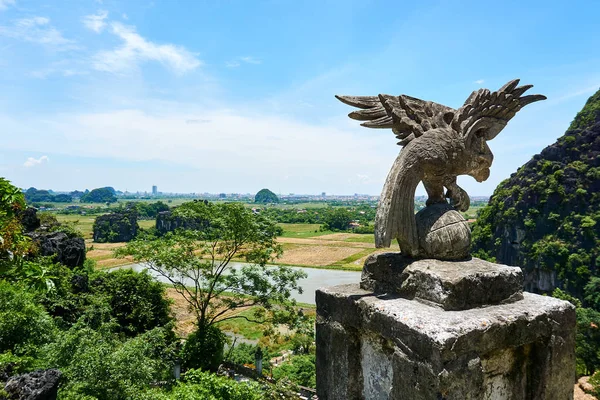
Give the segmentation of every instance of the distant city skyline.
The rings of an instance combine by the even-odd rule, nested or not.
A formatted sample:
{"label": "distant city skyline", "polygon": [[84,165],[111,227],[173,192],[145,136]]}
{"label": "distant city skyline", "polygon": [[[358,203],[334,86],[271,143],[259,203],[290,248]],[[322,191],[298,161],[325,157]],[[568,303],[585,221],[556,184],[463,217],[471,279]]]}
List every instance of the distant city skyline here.
{"label": "distant city skyline", "polygon": [[526,107],[490,145],[495,157],[489,180],[481,184],[468,177],[459,177],[459,183],[469,194],[490,195],[499,183],[562,135],[587,98],[600,88],[600,56],[594,52],[600,32],[600,1],[461,2],[460,12],[454,2],[440,1],[404,4],[393,1],[272,2],[266,1],[197,2],[160,0],[137,2],[115,0],[68,2],[33,0],[0,1],[0,174],[18,186],[65,191],[106,186],[144,192],[155,185],[163,192],[255,193],[266,186],[277,193],[364,193],[379,196],[389,169],[400,150],[391,131],[365,129],[346,117],[350,109],[333,98],[335,94],[361,95],[406,94],[458,108],[472,91],[482,87],[495,90],[512,78],[520,78],[549,100]]}

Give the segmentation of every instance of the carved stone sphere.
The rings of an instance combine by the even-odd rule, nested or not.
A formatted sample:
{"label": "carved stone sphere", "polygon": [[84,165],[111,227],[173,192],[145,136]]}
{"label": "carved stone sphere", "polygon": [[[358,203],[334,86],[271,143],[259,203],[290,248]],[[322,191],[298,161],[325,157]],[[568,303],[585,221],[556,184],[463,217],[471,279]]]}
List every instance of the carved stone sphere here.
{"label": "carved stone sphere", "polygon": [[426,207],[416,214],[416,221],[419,240],[419,244],[425,258],[433,258],[443,260],[455,260],[467,258],[469,254],[471,235],[470,229],[467,222],[460,213],[448,204],[441,203]]}

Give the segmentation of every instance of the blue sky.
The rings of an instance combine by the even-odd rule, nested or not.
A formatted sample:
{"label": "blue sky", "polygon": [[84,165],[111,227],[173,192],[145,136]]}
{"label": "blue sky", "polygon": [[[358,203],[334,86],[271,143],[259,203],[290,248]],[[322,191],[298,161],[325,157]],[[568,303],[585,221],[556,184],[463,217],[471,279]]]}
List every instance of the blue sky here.
{"label": "blue sky", "polygon": [[68,190],[109,186],[128,191],[149,190],[155,183],[162,192],[255,192],[266,186],[277,193],[379,193],[399,148],[391,131],[364,129],[346,116],[351,109],[335,100],[334,94],[373,95],[381,93],[410,95],[459,108],[471,91],[483,87],[496,89],[514,77],[535,85],[534,92],[545,94],[549,100],[525,107],[490,145],[496,157],[489,180],[481,184],[466,176],[458,181],[471,195],[490,195],[498,183],[563,134],[574,115],[600,86],[600,56],[598,49],[600,1],[422,1],[159,1],[64,0],[58,1],[0,0],[0,174],[19,186]]}

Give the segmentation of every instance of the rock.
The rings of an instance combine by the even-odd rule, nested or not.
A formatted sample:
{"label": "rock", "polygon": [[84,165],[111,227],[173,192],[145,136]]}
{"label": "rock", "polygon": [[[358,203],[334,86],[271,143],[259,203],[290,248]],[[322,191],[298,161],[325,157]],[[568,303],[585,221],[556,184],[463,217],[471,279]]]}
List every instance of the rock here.
{"label": "rock", "polygon": [[56,400],[59,381],[61,373],[58,369],[50,369],[48,370],[40,370],[10,378],[4,388],[8,395],[8,400]]}
{"label": "rock", "polygon": [[563,400],[572,398],[575,369],[575,309],[570,303],[550,297],[524,293],[522,300],[511,303],[458,311],[449,311],[395,295],[377,295],[352,284],[320,289],[316,293],[317,312],[316,331],[317,392],[320,400],[351,399],[470,400],[499,399]]}
{"label": "rock", "polygon": [[365,290],[370,290],[378,294],[396,294],[404,298],[429,302],[446,310],[460,310],[515,301],[522,298],[523,274],[520,268],[496,264],[475,258],[461,261],[445,261],[434,259],[425,259],[417,260],[403,256],[399,253],[384,253],[369,256],[364,264],[360,287]]}
{"label": "rock", "polygon": [[399,294],[405,298],[428,301],[447,310],[465,310],[478,307],[512,302],[522,299],[523,275],[520,268],[495,264],[476,258],[466,261],[451,262],[432,259],[422,260],[411,263],[404,271],[402,275],[403,281]]}
{"label": "rock", "polygon": [[186,218],[173,215],[172,211],[163,211],[158,213],[156,221],[156,228],[161,236],[168,232],[172,232],[178,229],[203,230],[207,225],[207,221],[203,220],[200,218]]}
{"label": "rock", "polygon": [[54,232],[50,233],[36,232],[29,235],[39,248],[40,255],[45,256],[56,256],[55,261],[72,268],[83,265],[86,255],[85,243],[83,238],[75,237],[70,237],[63,232]]}
{"label": "rock", "polygon": [[423,252],[421,256],[424,258],[436,258],[442,260],[457,260],[466,258],[469,254],[471,235],[470,229],[468,224],[461,214],[448,204],[444,203],[439,203],[424,208],[416,214],[416,223],[419,240],[419,244]]}
{"label": "rock", "polygon": [[93,230],[93,238],[95,242],[103,243],[107,242],[111,243],[124,242],[128,242],[135,238],[139,228],[137,222],[137,212],[133,209],[130,210],[102,215],[97,217],[94,223]]}
{"label": "rock", "polygon": [[579,387],[585,392],[588,393],[593,393],[594,391],[594,386],[590,383],[589,382],[589,376],[584,376],[580,378],[579,377],[578,383]]}
{"label": "rock", "polygon": [[19,216],[24,232],[32,232],[40,227],[40,220],[37,216],[37,209],[32,207],[28,207],[21,212]]}
{"label": "rock", "polygon": [[365,290],[370,290],[379,293],[399,293],[403,280],[402,272],[414,259],[407,257],[400,253],[389,252],[370,255],[365,261],[362,272],[360,287]]}

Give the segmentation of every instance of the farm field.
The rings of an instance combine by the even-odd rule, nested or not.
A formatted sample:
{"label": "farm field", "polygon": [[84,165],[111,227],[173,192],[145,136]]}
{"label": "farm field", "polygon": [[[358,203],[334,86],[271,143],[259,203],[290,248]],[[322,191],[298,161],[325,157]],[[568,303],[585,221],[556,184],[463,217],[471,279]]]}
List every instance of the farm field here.
{"label": "farm field", "polygon": [[[283,229],[283,235],[277,239],[284,249],[284,255],[275,262],[279,264],[333,269],[360,270],[367,256],[373,253],[384,251],[375,249],[373,234],[335,233],[328,231],[320,231],[320,224],[279,224]],[[56,214],[58,221],[74,224],[81,231],[84,236],[88,250],[87,257],[95,261],[98,268],[110,268],[131,263],[131,259],[116,259],[113,253],[115,249],[124,245],[124,243],[95,243],[92,239],[93,224],[96,216],[68,215]],[[138,220],[139,227],[146,229],[154,226],[154,220]]]}

